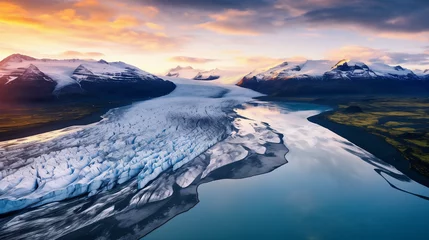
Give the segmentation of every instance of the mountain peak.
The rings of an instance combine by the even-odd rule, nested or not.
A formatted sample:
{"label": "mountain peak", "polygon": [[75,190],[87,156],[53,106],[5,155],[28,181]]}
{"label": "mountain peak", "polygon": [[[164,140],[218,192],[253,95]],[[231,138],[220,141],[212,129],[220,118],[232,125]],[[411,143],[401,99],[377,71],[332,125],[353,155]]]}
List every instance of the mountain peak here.
{"label": "mountain peak", "polygon": [[183,69],[190,70],[195,69],[193,67],[189,66],[187,66],[183,67],[179,65],[175,68],[171,69],[171,71],[180,70],[185,70]]}
{"label": "mountain peak", "polygon": [[348,63],[350,60],[348,59],[343,59],[341,60],[332,67],[332,69],[337,68],[339,66],[343,66],[343,65]]}
{"label": "mountain peak", "polygon": [[403,69],[402,66],[398,65],[399,66],[395,66],[394,69],[398,71],[404,71],[404,67]]}
{"label": "mountain peak", "polygon": [[7,63],[13,62],[14,63],[26,61],[31,61],[38,60],[32,57],[20,54],[13,54],[0,61],[0,66],[2,66],[6,64]]}
{"label": "mountain peak", "polygon": [[28,68],[26,69],[29,71],[39,71],[39,70],[34,64],[30,64]]}
{"label": "mountain peak", "polygon": [[281,67],[285,67],[289,65],[290,64],[286,61],[282,63],[278,66]]}
{"label": "mountain peak", "polygon": [[35,58],[34,58],[26,55],[15,53],[17,54],[13,54],[5,58],[3,61],[5,60],[13,62],[31,61],[36,60]]}

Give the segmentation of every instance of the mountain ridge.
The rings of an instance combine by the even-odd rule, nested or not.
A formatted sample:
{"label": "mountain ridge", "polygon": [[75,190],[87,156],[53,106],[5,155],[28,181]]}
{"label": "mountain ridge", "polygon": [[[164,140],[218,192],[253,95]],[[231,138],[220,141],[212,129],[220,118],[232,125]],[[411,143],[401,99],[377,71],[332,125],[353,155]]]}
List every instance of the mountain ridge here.
{"label": "mountain ridge", "polygon": [[429,92],[429,84],[427,76],[419,76],[412,71],[399,65],[395,66],[391,66],[383,63],[366,63],[358,61],[344,59],[335,63],[328,60],[308,60],[297,62],[284,62],[267,70],[254,71],[244,76],[236,85],[247,88],[267,94],[272,95],[286,96],[328,94],[367,94],[390,93],[425,93]]}
{"label": "mountain ridge", "polygon": [[195,80],[201,80],[205,81],[216,80],[220,78],[221,76],[221,70],[217,68],[211,70],[207,70],[195,69],[191,66],[181,67],[182,66],[177,66],[177,67],[170,69],[166,74],[167,77],[177,77]]}
{"label": "mountain ridge", "polygon": [[[54,100],[60,98],[81,96],[80,97],[114,98],[121,97],[155,97],[169,93],[176,87],[172,82],[166,81],[156,76],[131,65],[121,62],[108,62],[104,60],[92,60],[70,59],[59,60],[53,59],[39,59],[20,54],[13,54],[0,61],[0,99],[10,101]],[[35,94],[36,91],[43,92],[43,94]]]}

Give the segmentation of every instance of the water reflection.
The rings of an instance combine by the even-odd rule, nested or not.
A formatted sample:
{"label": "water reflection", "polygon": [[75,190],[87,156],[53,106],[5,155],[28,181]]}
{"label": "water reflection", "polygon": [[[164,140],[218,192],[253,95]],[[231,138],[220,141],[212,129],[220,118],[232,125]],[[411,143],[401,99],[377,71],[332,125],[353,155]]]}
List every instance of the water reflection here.
{"label": "water reflection", "polygon": [[[287,158],[291,158],[291,154],[298,152],[302,155],[308,156],[317,161],[323,160],[323,165],[333,164],[325,170],[332,171],[332,175],[345,174],[352,174],[362,168],[374,167],[372,173],[375,173],[383,179],[394,189],[428,200],[429,192],[427,188],[413,181],[408,177],[389,164],[362,149],[345,139],[326,129],[307,121],[307,118],[328,110],[328,107],[313,104],[270,102],[256,102],[244,105],[244,107],[237,110],[238,114],[257,120],[267,122],[273,128],[284,135],[284,141],[291,151]],[[347,161],[347,165],[341,163],[342,159],[346,159],[352,157],[367,164],[366,166],[356,162],[351,162]]]}
{"label": "water reflection", "polygon": [[[262,140],[261,136],[271,140],[274,138],[267,131],[271,132],[268,126],[263,127],[259,124],[245,119],[240,119],[241,124],[251,126],[247,131],[254,132],[253,134],[245,134],[245,140],[259,137],[259,141],[266,150],[264,155],[258,154],[260,148],[246,141],[238,141],[244,139],[238,136],[232,137],[214,146],[205,153],[176,170],[172,169],[163,173],[143,189],[138,190],[137,182],[133,181],[119,187],[112,191],[101,193],[89,198],[78,198],[57,203],[53,203],[0,218],[0,239],[20,239],[25,238],[42,239],[136,239],[146,235],[176,216],[194,207],[199,202],[197,189],[199,185],[221,179],[237,179],[246,178],[270,172],[287,162],[285,156],[288,150],[281,140],[282,134],[274,133],[280,142],[276,143]],[[247,154],[244,159],[236,159],[236,151],[230,149],[233,144],[238,148],[246,149]],[[240,135],[239,131],[236,135]]]}

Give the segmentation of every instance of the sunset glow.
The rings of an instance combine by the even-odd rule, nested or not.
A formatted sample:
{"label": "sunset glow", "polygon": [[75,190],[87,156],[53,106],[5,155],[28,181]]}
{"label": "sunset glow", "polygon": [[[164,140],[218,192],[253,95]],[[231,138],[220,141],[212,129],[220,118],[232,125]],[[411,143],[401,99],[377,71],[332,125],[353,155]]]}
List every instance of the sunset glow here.
{"label": "sunset glow", "polygon": [[[424,18],[428,6],[421,1],[414,0],[405,2],[399,1],[388,5],[365,1],[314,0],[301,3],[289,0],[250,0],[235,2],[216,1],[204,2],[185,0],[178,1],[134,0],[121,1],[117,0],[104,1],[96,0],[44,0],[40,1],[22,0],[0,1],[0,57],[3,58],[13,53],[20,53],[42,58],[89,58],[128,62],[153,73],[165,73],[170,67],[191,65],[203,69],[217,68],[249,71],[253,69],[278,63],[286,59],[295,58],[324,59],[338,60],[351,57],[366,61],[378,60],[390,64],[400,64],[413,69],[417,68],[424,69],[429,67],[429,52],[428,47],[429,29]],[[381,8],[380,12],[387,12],[383,16],[374,11],[365,10]],[[406,13],[413,11],[413,17]]]}

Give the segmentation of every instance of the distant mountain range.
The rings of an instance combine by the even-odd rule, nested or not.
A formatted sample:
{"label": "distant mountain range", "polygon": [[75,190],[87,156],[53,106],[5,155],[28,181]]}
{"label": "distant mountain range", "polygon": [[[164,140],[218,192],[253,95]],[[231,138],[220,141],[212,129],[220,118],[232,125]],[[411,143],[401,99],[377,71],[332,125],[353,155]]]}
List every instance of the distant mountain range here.
{"label": "distant mountain range", "polygon": [[[1,102],[56,101],[66,99],[82,99],[93,98],[105,100],[155,97],[164,95],[169,93],[175,88],[174,84],[126,63],[89,60],[71,59],[67,60],[39,59],[19,54],[14,54],[0,61],[0,98]],[[228,82],[238,81],[237,85],[270,95],[285,96],[330,94],[429,94],[429,70],[414,72],[400,66],[391,66],[380,63],[367,64],[359,61],[343,60],[336,62],[325,60],[306,60],[298,62],[285,62],[267,70],[256,70],[242,77],[236,77],[236,72],[226,71],[215,69],[208,71],[179,66],[168,71],[165,76],[207,81],[228,79]]]}
{"label": "distant mountain range", "polygon": [[171,69],[167,72],[166,76],[173,77],[177,77],[190,79],[197,80],[206,80],[206,81],[219,79],[222,75],[222,71],[218,69],[214,69],[207,71],[196,69],[195,69],[190,66],[184,67],[178,66],[175,68]]}
{"label": "distant mountain range", "polygon": [[78,97],[110,99],[118,98],[143,97],[155,97],[167,94],[173,90],[175,86],[172,82],[166,81],[131,65],[121,62],[107,62],[103,60],[98,61],[73,59],[68,60],[39,59],[19,54],[13,54],[0,62],[0,100],[4,101],[44,101]]}
{"label": "distant mountain range", "polygon": [[334,62],[325,60],[308,60],[300,62],[285,62],[267,70],[255,71],[245,76],[236,85],[272,95],[283,96],[332,94],[422,94],[429,93],[429,70],[416,73],[400,66],[391,66],[381,63],[366,64],[362,62],[347,60],[342,60],[338,62]]}

